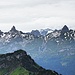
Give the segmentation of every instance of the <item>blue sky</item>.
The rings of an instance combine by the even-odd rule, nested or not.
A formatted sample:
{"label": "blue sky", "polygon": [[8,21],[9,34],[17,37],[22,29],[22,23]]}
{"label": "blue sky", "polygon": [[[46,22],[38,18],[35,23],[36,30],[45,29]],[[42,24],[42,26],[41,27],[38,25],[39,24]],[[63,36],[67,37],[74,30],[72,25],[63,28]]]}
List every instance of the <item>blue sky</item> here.
{"label": "blue sky", "polygon": [[69,26],[68,27],[75,29],[75,0],[0,0],[0,30],[5,31],[6,31],[10,30],[13,25],[19,30],[26,31],[31,31],[33,29],[42,29],[46,28],[55,29],[61,29],[65,24]]}

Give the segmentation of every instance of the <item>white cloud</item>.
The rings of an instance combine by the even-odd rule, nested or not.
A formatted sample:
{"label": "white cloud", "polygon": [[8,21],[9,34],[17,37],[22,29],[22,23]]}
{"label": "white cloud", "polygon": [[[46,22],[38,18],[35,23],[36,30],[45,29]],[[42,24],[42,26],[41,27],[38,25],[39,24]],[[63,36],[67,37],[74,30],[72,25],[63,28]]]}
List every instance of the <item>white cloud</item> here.
{"label": "white cloud", "polygon": [[70,27],[75,29],[75,1],[73,0],[0,0],[0,29],[4,31],[6,31],[14,25],[18,28],[17,29],[25,31],[28,31],[32,29],[37,29],[46,28],[50,27],[48,28],[55,28],[53,29],[57,28],[61,29],[62,25],[66,24]]}

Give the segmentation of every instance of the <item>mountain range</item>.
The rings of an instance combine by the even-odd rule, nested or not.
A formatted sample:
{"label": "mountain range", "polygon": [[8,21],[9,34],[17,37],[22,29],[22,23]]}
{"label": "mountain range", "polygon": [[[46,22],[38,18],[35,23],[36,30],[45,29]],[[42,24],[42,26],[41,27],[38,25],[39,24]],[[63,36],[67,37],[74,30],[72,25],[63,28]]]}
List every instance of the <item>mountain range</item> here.
{"label": "mountain range", "polygon": [[52,30],[48,28],[46,29],[41,29],[40,31],[38,30],[33,30],[30,32],[29,33],[25,33],[21,31],[16,30],[15,26],[12,27],[10,31],[6,32],[2,32],[0,29],[0,42],[4,42],[8,43],[13,40],[17,40],[18,37],[18,41],[23,41],[23,39],[28,40],[32,40],[36,38],[41,38],[46,41],[51,39],[55,39],[53,38],[60,40],[60,39],[64,41],[65,40],[70,40],[68,41],[72,40],[71,41],[73,40],[74,42],[75,38],[75,30],[70,29],[65,25],[62,29],[58,30]]}
{"label": "mountain range", "polygon": [[51,69],[56,71],[64,75],[75,75],[74,67],[75,65],[75,30],[70,29],[66,26],[68,25],[63,25],[65,26],[61,28],[63,29],[56,30],[58,29],[53,30],[48,28],[47,29],[35,30],[30,31],[32,32],[25,33],[16,29],[14,25],[8,32],[2,32],[0,29],[0,54],[8,53],[13,52],[20,49],[26,50],[26,51],[34,60],[36,62],[40,65],[47,69]]}

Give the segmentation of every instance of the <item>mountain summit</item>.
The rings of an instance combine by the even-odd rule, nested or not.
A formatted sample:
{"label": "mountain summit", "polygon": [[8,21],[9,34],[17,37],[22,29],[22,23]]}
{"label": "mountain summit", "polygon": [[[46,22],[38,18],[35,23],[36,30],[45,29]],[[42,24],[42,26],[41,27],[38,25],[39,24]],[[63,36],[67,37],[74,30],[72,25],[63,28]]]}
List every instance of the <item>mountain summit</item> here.
{"label": "mountain summit", "polygon": [[13,26],[10,31],[13,32],[13,31],[16,32],[17,31],[15,27],[16,26]]}
{"label": "mountain summit", "polygon": [[63,29],[62,27],[62,32],[68,32],[69,31],[69,27],[68,29],[67,25],[64,25]]}

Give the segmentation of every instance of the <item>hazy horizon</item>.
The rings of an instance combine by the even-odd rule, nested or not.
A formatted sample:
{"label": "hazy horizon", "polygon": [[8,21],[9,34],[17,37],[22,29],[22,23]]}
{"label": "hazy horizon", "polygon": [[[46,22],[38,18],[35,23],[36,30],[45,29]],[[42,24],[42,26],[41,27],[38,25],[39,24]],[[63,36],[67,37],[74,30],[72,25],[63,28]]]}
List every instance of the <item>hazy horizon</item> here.
{"label": "hazy horizon", "polygon": [[[48,28],[41,28],[39,29],[35,28],[37,29],[32,29],[28,31],[26,31],[18,29],[14,24],[11,28],[6,31],[4,31],[2,32],[7,32],[11,30],[13,26],[17,29],[15,30],[26,32],[31,32],[33,30],[39,30],[39,31],[43,29],[47,29],[56,30],[61,30],[65,25],[62,26],[62,27],[54,29]],[[66,26],[70,29],[71,29],[73,28],[69,28],[67,24]],[[0,30],[2,31],[1,28]],[[73,29],[73,30],[74,30],[75,29]]]}

